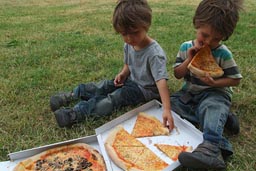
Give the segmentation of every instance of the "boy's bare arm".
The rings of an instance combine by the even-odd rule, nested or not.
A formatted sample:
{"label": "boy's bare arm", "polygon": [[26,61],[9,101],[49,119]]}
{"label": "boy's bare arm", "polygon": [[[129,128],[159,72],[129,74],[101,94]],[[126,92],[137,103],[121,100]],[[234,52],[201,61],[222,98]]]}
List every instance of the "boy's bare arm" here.
{"label": "boy's bare arm", "polygon": [[200,77],[200,80],[206,84],[212,87],[224,87],[235,86],[239,85],[241,79],[228,78],[224,78],[214,79],[208,75],[204,76],[206,77]]}
{"label": "boy's bare arm", "polygon": [[174,123],[173,118],[171,112],[171,108],[170,95],[166,79],[162,79],[156,82],[161,99],[163,107],[163,122],[164,126],[169,126],[169,130],[172,130],[174,127]]}
{"label": "boy's bare arm", "polygon": [[190,60],[187,58],[183,63],[178,66],[174,68],[174,74],[175,78],[180,79],[184,77],[187,73],[188,71],[189,73],[189,71],[187,67],[191,60]]}

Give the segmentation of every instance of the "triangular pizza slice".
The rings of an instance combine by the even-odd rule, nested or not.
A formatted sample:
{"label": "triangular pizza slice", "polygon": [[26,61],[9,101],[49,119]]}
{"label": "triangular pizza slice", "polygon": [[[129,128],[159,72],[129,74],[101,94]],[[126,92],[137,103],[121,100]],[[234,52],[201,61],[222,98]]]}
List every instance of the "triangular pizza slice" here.
{"label": "triangular pizza slice", "polygon": [[144,144],[138,140],[133,136],[126,131],[123,127],[122,125],[118,125],[110,132],[106,141],[109,144],[114,144],[114,146],[127,146],[132,147],[130,146],[139,147],[144,147]]}
{"label": "triangular pizza slice", "polygon": [[136,161],[133,163],[138,166],[144,171],[161,171],[169,165],[165,162],[158,156],[152,151],[148,148],[146,147],[143,152],[144,153],[140,154]]}
{"label": "triangular pizza slice", "polygon": [[201,76],[205,76],[207,72],[213,78],[221,77],[224,73],[222,69],[216,62],[213,56],[212,56],[210,47],[206,45],[203,45],[205,46],[201,48],[193,58],[189,64],[188,67],[189,70],[194,74],[201,77]]}
{"label": "triangular pizza slice", "polygon": [[163,126],[163,125],[156,117],[148,115],[148,114],[141,112],[138,115],[133,129],[131,135],[135,137],[145,137],[163,135],[169,135],[169,129]]}
{"label": "triangular pizza slice", "polygon": [[178,155],[182,152],[185,151],[187,152],[192,151],[192,146],[178,146],[166,144],[154,144],[157,148],[169,157],[174,161],[176,161],[178,159]]}

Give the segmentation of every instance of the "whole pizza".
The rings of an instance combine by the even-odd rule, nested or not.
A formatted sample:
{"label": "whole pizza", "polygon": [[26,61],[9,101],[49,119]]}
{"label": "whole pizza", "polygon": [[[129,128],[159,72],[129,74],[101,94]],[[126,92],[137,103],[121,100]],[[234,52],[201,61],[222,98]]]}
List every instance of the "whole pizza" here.
{"label": "whole pizza", "polygon": [[45,151],[29,158],[24,160],[17,164],[13,171],[68,171],[106,171],[106,166],[103,158],[101,154],[95,149],[91,146],[87,144],[83,143],[77,143],[75,144],[67,145],[54,148]]}

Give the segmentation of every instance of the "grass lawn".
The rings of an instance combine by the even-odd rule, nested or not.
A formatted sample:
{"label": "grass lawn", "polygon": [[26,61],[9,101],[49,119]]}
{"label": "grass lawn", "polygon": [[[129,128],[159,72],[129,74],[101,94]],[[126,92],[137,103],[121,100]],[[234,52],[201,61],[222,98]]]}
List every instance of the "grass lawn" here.
{"label": "grass lawn", "polygon": [[[54,116],[49,107],[49,97],[59,91],[70,91],[80,83],[114,78],[123,66],[123,42],[120,36],[115,33],[111,24],[112,13],[115,5],[115,0],[50,0],[46,1],[24,0],[17,1],[1,0],[0,5],[0,114],[0,161],[8,160],[7,154],[13,152],[80,137],[94,134],[94,129],[120,115],[132,108],[125,108],[101,119],[89,118],[81,124],[75,126],[71,129],[62,129],[57,126]],[[256,167],[256,143],[255,117],[256,111],[256,91],[255,87],[256,77],[255,57],[256,51],[255,47],[256,41],[256,0],[245,0],[244,9],[240,16],[240,20],[232,37],[225,43],[232,51],[243,77],[240,85],[234,88],[234,93],[232,110],[238,114],[241,126],[241,133],[237,136],[226,135],[234,146],[235,155],[228,162],[227,171],[254,171]],[[194,39],[195,33],[192,23],[192,18],[199,0],[149,0],[153,13],[153,21],[149,34],[161,44],[168,56],[168,67],[170,78],[168,83],[171,92],[177,91],[182,84],[182,80],[176,80],[173,75],[172,66],[181,43],[187,40]]]}

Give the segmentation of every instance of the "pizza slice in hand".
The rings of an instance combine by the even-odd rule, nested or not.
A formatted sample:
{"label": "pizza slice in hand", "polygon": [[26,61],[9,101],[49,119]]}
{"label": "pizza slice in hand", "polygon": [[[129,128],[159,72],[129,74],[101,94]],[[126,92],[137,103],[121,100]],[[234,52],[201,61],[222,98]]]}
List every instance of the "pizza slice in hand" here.
{"label": "pizza slice in hand", "polygon": [[196,54],[191,61],[188,66],[188,69],[194,74],[200,77],[205,76],[206,76],[207,73],[212,77],[214,78],[221,77],[224,73],[222,69],[217,63],[211,53],[211,50],[209,46],[205,45],[196,53]]}
{"label": "pizza slice in hand", "polygon": [[176,161],[178,159],[178,155],[182,152],[184,151],[187,152],[192,151],[192,146],[178,146],[166,144],[154,144],[157,148],[169,157],[174,161]]}
{"label": "pizza slice in hand", "polygon": [[145,137],[163,135],[169,135],[169,129],[163,126],[163,125],[156,117],[148,115],[148,114],[141,112],[140,112],[137,117],[137,119],[136,121],[133,129],[131,135],[138,138],[139,137]]}

